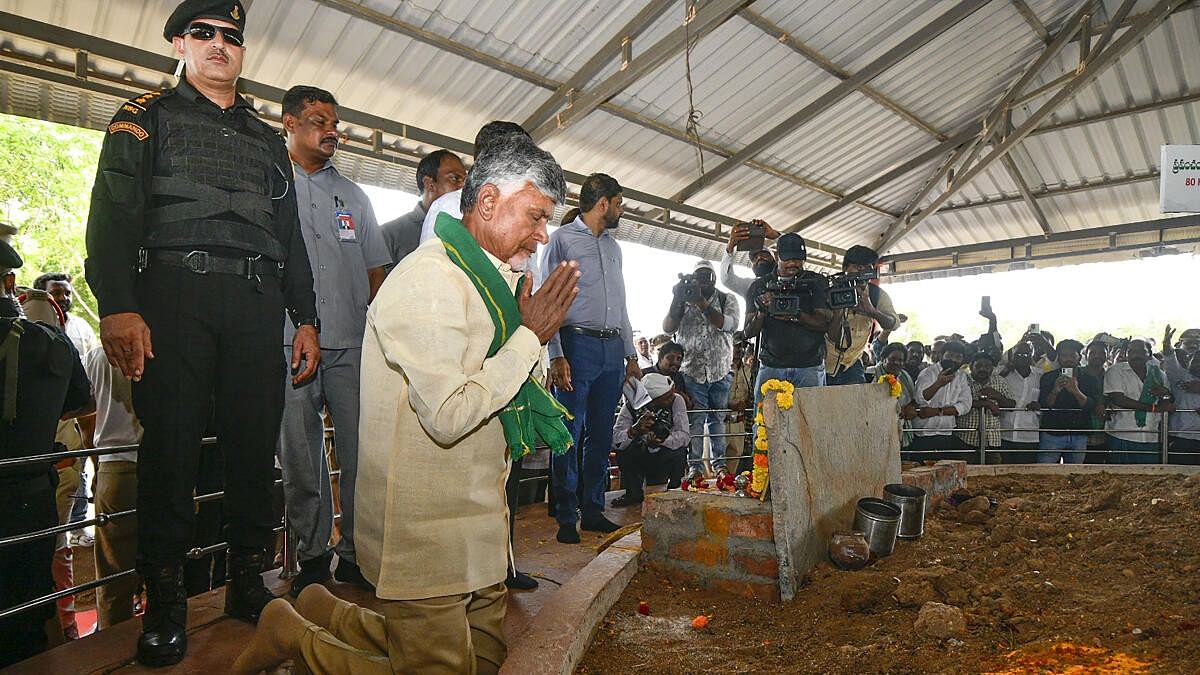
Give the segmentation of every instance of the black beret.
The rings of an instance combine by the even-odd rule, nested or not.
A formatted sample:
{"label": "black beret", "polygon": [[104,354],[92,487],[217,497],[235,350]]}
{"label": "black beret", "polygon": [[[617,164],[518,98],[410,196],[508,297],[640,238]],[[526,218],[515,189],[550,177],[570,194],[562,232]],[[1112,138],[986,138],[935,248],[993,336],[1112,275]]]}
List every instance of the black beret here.
{"label": "black beret", "polygon": [[23,261],[13,247],[8,243],[0,239],[0,269],[14,269],[19,268],[23,265]]}
{"label": "black beret", "polygon": [[245,11],[241,2],[228,0],[185,0],[177,6],[168,19],[164,27],[164,38],[169,42],[175,37],[183,34],[191,22],[197,19],[208,19],[225,21],[235,24],[239,31],[245,31]]}
{"label": "black beret", "polygon": [[776,245],[777,255],[780,260],[785,260],[796,259],[805,260],[807,256],[805,240],[798,234],[794,233],[787,233],[780,237]]}

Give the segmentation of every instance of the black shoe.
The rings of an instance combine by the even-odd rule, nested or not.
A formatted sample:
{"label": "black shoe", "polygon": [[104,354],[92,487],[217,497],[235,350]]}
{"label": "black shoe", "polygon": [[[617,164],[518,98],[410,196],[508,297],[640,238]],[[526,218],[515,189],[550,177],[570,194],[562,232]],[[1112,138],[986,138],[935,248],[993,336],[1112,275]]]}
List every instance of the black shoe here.
{"label": "black shoe", "polygon": [[230,616],[256,624],[263,609],[272,600],[277,599],[265,586],[261,576],[266,551],[260,549],[230,548],[228,562],[228,582],[226,586],[225,613]]}
{"label": "black shoe", "polygon": [[539,585],[538,581],[525,573],[518,571],[514,574],[509,576],[505,581],[506,587],[510,589],[527,591],[537,589]]}
{"label": "black shoe", "polygon": [[644,495],[638,495],[632,496],[627,492],[619,497],[613,499],[611,503],[614,507],[634,506],[643,503],[644,499]]}
{"label": "black shoe", "polygon": [[594,531],[605,533],[610,533],[620,529],[620,526],[612,522],[602,515],[597,515],[590,518],[584,518],[581,523],[581,530]]}
{"label": "black shoe", "polygon": [[323,583],[331,577],[330,569],[333,553],[329,552],[321,556],[300,562],[300,570],[291,584],[290,593],[292,597],[297,597],[303,589],[309,585]]}
{"label": "black shoe", "polygon": [[580,543],[581,539],[574,523],[569,524],[560,524],[556,539],[559,543],[574,544]]}
{"label": "black shoe", "polygon": [[143,629],[137,643],[137,660],[148,667],[161,667],[177,664],[185,657],[187,646],[186,624],[187,620],[187,603],[184,588],[181,564],[141,569],[147,592],[147,607],[142,619]]}
{"label": "black shoe", "polygon": [[366,590],[374,592],[376,588],[362,575],[361,570],[357,564],[339,556],[338,563],[334,573],[334,577],[337,581],[356,585]]}

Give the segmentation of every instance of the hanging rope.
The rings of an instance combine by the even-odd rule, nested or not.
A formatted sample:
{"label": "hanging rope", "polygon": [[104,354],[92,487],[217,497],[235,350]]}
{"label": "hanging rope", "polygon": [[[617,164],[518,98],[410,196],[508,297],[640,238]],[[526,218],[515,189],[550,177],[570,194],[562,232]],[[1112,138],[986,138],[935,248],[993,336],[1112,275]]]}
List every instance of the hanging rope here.
{"label": "hanging rope", "polygon": [[690,26],[696,15],[696,0],[684,1],[685,12],[685,75],[687,87],[689,109],[685,126],[685,133],[694,143],[701,177],[705,174],[704,157],[698,129],[699,120],[703,116],[702,112],[697,110],[694,103],[694,91],[690,57],[699,39],[699,35],[692,37],[690,30]]}

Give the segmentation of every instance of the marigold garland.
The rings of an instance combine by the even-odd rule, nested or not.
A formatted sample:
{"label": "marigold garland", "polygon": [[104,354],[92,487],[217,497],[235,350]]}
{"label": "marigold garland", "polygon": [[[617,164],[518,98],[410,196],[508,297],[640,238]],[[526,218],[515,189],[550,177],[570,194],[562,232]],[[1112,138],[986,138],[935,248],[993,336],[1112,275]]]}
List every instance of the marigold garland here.
{"label": "marigold garland", "polygon": [[902,388],[896,376],[891,374],[884,374],[876,381],[879,383],[885,383],[889,385],[891,398],[899,398],[902,392]]}
{"label": "marigold garland", "polygon": [[[769,484],[768,447],[768,440],[764,417],[762,411],[761,401],[757,408],[754,420],[755,424],[755,434],[753,460],[753,468],[749,490],[750,496],[762,498]],[[774,391],[777,405],[780,410],[788,410],[794,406],[794,386],[791,382],[775,379],[770,379],[763,384],[760,390],[764,397]]]}

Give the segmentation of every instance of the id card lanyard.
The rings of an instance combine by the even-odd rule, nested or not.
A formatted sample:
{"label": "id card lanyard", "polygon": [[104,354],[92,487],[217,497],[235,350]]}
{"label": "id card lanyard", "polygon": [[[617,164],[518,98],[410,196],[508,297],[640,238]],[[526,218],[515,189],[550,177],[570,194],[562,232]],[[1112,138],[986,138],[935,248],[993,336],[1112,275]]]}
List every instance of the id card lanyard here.
{"label": "id card lanyard", "polygon": [[346,242],[357,242],[356,227],[352,213],[338,196],[334,195],[333,200],[335,209],[334,214],[334,224],[339,241]]}

